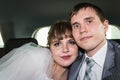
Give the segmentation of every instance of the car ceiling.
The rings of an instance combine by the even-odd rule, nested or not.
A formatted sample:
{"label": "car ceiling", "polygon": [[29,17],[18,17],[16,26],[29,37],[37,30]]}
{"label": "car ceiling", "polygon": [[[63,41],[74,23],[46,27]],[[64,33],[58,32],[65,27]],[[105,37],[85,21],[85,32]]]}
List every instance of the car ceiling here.
{"label": "car ceiling", "polygon": [[[6,42],[9,38],[18,37],[31,37],[32,33],[39,27],[47,26],[52,24],[53,23],[58,20],[64,19],[68,19],[69,15],[70,12],[73,6],[79,2],[88,2],[93,3],[97,5],[102,8],[109,21],[109,23],[115,25],[120,26],[120,7],[120,0],[0,0],[0,27],[1,29],[1,24],[3,24],[2,28],[4,35],[4,42]],[[7,23],[9,25],[3,25]],[[12,23],[14,24],[11,25],[11,23]],[[10,26],[9,24],[10,23]]]}
{"label": "car ceiling", "polygon": [[49,25],[55,21],[57,20],[64,19],[68,19],[69,11],[70,13],[71,9],[76,3],[81,2],[90,2],[95,4],[102,8],[107,16],[107,19],[108,17],[110,23],[113,24],[120,26],[120,21],[119,23],[120,17],[120,9],[119,11],[120,4],[120,0],[0,0],[0,20],[1,22],[8,21],[14,21],[14,22],[20,19],[22,20],[23,19],[27,21],[28,20],[32,20],[30,21],[34,23],[33,25],[35,24],[39,24],[39,26]]}

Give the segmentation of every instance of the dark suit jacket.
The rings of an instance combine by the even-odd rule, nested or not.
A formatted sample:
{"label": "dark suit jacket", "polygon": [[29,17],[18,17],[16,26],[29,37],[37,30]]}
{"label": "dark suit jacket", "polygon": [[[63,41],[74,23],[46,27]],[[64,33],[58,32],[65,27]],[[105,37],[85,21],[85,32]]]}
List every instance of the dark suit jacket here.
{"label": "dark suit jacket", "polygon": [[[114,41],[108,41],[108,47],[105,61],[102,74],[102,80],[120,80],[120,44],[119,44]],[[80,69],[82,64],[85,57],[83,53],[81,52],[79,52],[78,58],[76,60],[71,66],[69,72],[68,76],[68,80],[77,80],[77,75],[78,77],[79,71]]]}

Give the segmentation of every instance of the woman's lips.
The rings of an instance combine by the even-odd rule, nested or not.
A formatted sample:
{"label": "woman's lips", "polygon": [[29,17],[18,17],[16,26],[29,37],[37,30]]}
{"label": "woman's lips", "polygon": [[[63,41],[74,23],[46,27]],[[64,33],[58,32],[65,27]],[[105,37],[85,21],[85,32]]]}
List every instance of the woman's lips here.
{"label": "woman's lips", "polygon": [[65,60],[71,59],[69,58],[72,56],[68,55],[66,56],[62,56],[61,58]]}

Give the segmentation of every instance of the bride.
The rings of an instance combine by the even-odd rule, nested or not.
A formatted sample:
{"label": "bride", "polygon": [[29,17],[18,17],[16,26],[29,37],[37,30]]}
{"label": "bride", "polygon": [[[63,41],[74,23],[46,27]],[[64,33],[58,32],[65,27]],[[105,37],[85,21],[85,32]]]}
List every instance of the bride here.
{"label": "bride", "polygon": [[61,21],[59,22],[55,22],[57,23],[53,24],[48,34],[48,48],[44,48],[33,43],[28,43],[16,49],[14,49],[6,55],[0,59],[0,80],[67,80],[68,70],[69,70],[68,68],[73,62],[76,58],[78,54],[78,48],[72,36],[70,23],[65,21]]}

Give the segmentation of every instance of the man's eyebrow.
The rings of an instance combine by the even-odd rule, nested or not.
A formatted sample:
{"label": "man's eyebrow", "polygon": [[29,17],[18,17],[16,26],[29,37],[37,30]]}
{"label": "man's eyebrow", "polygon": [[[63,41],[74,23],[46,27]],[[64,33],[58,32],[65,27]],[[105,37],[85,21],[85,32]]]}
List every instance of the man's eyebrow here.
{"label": "man's eyebrow", "polygon": [[86,17],[85,20],[94,19],[94,17]]}
{"label": "man's eyebrow", "polygon": [[70,25],[80,24],[78,22],[75,22]]}

